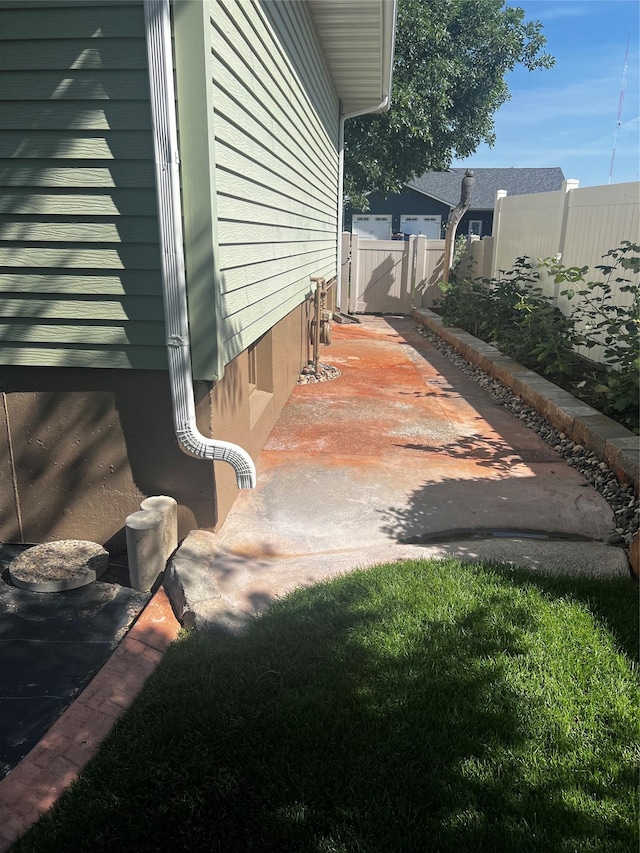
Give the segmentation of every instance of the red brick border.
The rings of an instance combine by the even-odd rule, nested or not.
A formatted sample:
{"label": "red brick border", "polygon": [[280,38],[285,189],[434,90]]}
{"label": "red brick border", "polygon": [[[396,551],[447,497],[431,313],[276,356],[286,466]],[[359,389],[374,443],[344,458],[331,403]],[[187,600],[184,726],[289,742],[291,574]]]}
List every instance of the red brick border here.
{"label": "red brick border", "polygon": [[162,659],[167,648],[176,637],[180,628],[164,590],[159,588],[134,625],[104,665],[84,690],[53,725],[41,740],[0,783],[0,853],[5,851],[54,804],[63,792],[77,777],[87,763],[96,753],[117,719],[132,703],[147,679]]}

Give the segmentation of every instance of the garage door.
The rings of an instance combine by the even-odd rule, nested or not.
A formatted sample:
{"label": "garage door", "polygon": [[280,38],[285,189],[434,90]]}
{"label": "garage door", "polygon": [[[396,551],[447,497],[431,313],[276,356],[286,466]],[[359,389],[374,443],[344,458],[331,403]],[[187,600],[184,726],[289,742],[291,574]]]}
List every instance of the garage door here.
{"label": "garage door", "polygon": [[441,215],[402,215],[400,221],[400,229],[404,234],[413,235],[424,235],[429,239],[441,239]]}
{"label": "garage door", "polygon": [[387,240],[391,239],[391,233],[392,219],[391,215],[371,215],[353,215],[352,222],[352,233],[357,235],[361,239],[366,239]]}

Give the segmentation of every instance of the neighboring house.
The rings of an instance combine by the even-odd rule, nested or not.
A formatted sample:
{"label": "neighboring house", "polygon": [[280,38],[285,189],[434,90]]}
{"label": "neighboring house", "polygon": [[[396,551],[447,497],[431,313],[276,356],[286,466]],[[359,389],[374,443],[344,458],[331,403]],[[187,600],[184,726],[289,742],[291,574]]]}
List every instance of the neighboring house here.
{"label": "neighboring house", "polygon": [[[390,239],[393,234],[423,234],[432,239],[439,239],[444,236],[444,229],[450,213],[460,200],[461,183],[466,170],[458,168],[443,172],[429,172],[407,183],[401,192],[385,198],[375,194],[369,197],[370,209],[364,213],[347,209],[345,215],[345,229],[367,239]],[[492,232],[494,204],[497,190],[506,190],[509,196],[553,191],[561,188],[564,177],[561,168],[474,168],[474,183],[470,208],[460,222],[456,233],[464,235],[490,236]]]}
{"label": "neighboring house", "polygon": [[180,536],[194,527],[216,528],[226,516],[240,487],[250,486],[254,475],[251,457],[258,453],[308,358],[312,277],[335,278],[338,265],[341,141],[345,116],[384,108],[389,99],[396,4],[387,0],[297,0],[293,2],[258,0],[102,0],[2,0],[0,7],[0,253],[0,479],[3,541],[35,542],[63,538],[85,538],[121,548],[124,520],[146,495],[169,494],[179,501]]}

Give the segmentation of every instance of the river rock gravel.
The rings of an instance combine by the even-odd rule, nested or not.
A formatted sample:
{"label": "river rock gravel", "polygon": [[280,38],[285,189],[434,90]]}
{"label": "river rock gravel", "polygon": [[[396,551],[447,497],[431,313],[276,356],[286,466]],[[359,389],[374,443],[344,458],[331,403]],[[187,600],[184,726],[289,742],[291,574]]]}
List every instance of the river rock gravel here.
{"label": "river rock gravel", "polygon": [[313,361],[309,361],[305,367],[303,367],[301,372],[297,381],[298,385],[315,383],[332,380],[338,378],[341,374],[340,370],[336,367],[327,363],[319,362],[318,367],[318,371],[315,370],[315,366]]}

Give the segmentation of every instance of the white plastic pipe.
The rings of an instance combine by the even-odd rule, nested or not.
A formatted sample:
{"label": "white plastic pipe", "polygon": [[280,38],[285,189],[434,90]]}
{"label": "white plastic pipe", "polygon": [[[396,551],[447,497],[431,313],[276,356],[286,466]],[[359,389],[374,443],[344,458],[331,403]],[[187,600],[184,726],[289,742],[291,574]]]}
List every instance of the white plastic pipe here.
{"label": "white plastic pipe", "polygon": [[[391,16],[392,25],[391,52],[388,63],[388,77],[386,81],[387,96],[378,104],[355,111],[340,115],[339,124],[339,164],[337,214],[338,220],[337,253],[337,272],[336,291],[338,295],[338,299],[342,299],[342,233],[344,216],[343,212],[344,154],[344,129],[346,120],[352,118],[371,113],[387,112],[391,104],[391,97],[397,11],[397,0],[393,0],[384,10],[386,14]],[[347,311],[347,306],[337,305],[343,313]]]}
{"label": "white plastic pipe", "polygon": [[344,213],[343,209],[344,199],[344,127],[347,119],[373,112],[384,111],[388,110],[390,103],[390,98],[388,95],[379,105],[339,116],[339,161],[337,211],[337,269],[336,282],[337,306],[341,313],[347,314],[348,304],[342,304],[342,235],[344,223]]}
{"label": "white plastic pipe", "polygon": [[175,103],[169,0],[144,0],[147,51],[148,55],[158,208],[165,321],[167,334],[167,349],[175,431],[179,445],[184,452],[196,458],[228,462],[235,470],[238,489],[254,488],[256,483],[255,463],[244,449],[232,443],[205,437],[197,428],[193,387],[182,230],[178,139]]}

